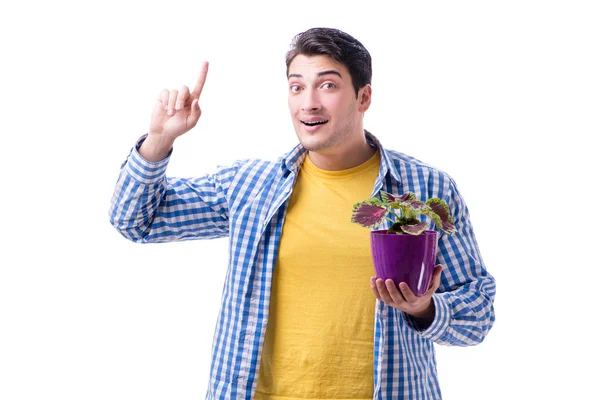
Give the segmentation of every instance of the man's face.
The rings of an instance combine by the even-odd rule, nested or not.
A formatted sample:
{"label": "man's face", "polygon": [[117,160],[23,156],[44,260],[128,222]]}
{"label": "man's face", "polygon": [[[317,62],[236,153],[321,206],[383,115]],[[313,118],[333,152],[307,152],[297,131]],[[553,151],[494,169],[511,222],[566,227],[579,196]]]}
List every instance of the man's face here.
{"label": "man's face", "polygon": [[364,135],[362,128],[362,116],[370,104],[370,86],[366,85],[359,90],[358,99],[355,93],[350,74],[345,66],[327,56],[307,56],[300,54],[294,58],[289,67],[288,76],[289,90],[288,103],[295,130],[300,142],[307,150],[328,154],[334,154],[349,146]]}

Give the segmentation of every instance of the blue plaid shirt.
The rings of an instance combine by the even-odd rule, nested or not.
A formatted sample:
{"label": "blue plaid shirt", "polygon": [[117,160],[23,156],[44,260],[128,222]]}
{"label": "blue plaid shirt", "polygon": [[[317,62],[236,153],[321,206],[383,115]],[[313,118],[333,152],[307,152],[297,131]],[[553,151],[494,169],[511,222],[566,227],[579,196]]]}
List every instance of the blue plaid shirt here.
{"label": "blue plaid shirt", "polygon": [[[109,213],[110,221],[121,234],[132,241],[140,243],[230,237],[229,262],[213,344],[211,370],[206,399],[252,399],[256,385],[261,352],[267,326],[272,277],[287,206],[299,170],[307,151],[300,145],[276,161],[244,160],[227,167],[220,167],[216,173],[193,179],[167,178],[165,174],[169,158],[155,163],[143,159],[137,151],[143,137],[122,165]],[[412,190],[421,199],[439,197],[448,203],[458,231],[451,236],[440,231],[437,262],[444,265],[439,289],[433,296],[436,312],[434,321],[427,329],[421,330],[408,315],[375,299],[374,342],[374,399],[440,399],[441,395],[437,377],[434,344],[464,346],[474,345],[482,341],[494,322],[493,300],[495,295],[495,281],[485,268],[474,236],[467,208],[453,180],[448,175],[404,154],[384,149],[374,136],[366,132],[370,144],[379,148],[381,156],[380,170],[372,192],[374,196],[382,189],[396,195]]]}

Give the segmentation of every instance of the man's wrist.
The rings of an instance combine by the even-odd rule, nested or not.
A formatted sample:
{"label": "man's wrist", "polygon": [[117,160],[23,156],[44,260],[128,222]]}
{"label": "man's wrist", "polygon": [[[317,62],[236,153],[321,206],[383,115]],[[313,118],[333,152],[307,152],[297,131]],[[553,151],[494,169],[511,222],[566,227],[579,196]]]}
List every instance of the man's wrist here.
{"label": "man's wrist", "polygon": [[427,329],[433,322],[435,318],[435,304],[431,298],[429,304],[423,311],[409,314],[418,327],[423,330]]}
{"label": "man's wrist", "polygon": [[169,154],[173,146],[173,140],[163,137],[165,136],[149,133],[138,149],[139,154],[148,161],[153,162],[158,162],[164,160]]}

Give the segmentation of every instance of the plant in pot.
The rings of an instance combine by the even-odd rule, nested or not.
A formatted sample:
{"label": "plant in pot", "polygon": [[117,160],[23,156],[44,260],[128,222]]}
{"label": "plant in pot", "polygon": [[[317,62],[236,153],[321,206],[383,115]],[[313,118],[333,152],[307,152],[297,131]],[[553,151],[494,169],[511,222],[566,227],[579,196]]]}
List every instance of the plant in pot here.
{"label": "plant in pot", "polygon": [[407,192],[400,196],[394,195],[380,190],[381,199],[374,197],[354,205],[351,221],[367,228],[374,229],[387,220],[393,223],[389,229],[371,231],[371,248],[374,265],[377,278],[393,280],[396,286],[405,281],[415,295],[422,296],[427,292],[435,266],[437,248],[438,232],[434,230],[426,230],[428,223],[420,221],[416,216],[421,215],[428,216],[438,228],[451,235],[456,230],[448,206],[445,201],[438,198],[432,198],[424,202],[418,200],[413,192]]}

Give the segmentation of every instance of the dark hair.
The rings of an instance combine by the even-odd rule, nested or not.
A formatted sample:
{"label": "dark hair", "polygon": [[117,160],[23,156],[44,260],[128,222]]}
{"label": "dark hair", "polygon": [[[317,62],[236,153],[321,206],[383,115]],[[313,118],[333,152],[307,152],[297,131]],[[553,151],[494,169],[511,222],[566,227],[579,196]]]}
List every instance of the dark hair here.
{"label": "dark hair", "polygon": [[296,56],[300,54],[308,56],[323,55],[328,56],[347,67],[355,90],[357,96],[360,88],[367,84],[371,84],[372,73],[371,56],[364,46],[356,39],[350,35],[337,29],[327,28],[312,28],[295,36],[292,41],[291,48],[286,55],[286,75],[289,74],[289,68],[292,61]]}

